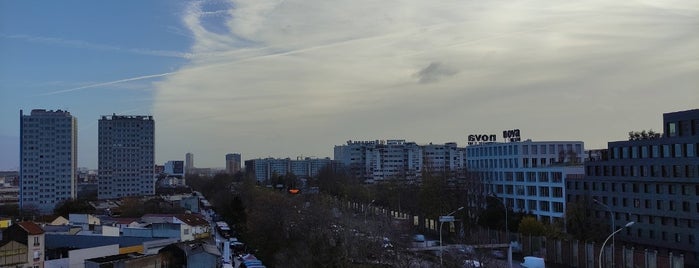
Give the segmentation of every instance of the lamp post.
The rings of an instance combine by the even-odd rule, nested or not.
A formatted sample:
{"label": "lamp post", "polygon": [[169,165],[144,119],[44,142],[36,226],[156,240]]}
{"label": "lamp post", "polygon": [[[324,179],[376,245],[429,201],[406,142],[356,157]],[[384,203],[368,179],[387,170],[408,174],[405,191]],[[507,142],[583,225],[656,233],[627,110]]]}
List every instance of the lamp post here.
{"label": "lamp post", "polygon": [[454,221],[453,217],[449,217],[459,211],[465,208],[463,206],[458,208],[458,209],[451,212],[444,216],[440,216],[440,227],[439,231],[440,239],[440,267],[443,263],[443,253],[442,226],[445,221],[449,221],[452,222]]}
{"label": "lamp post", "polygon": [[630,222],[629,222],[624,226],[613,232],[606,238],[602,245],[598,259],[599,268],[602,268],[602,256],[604,252],[604,247],[605,245],[611,237],[612,237],[617,233],[626,228],[636,223],[632,221]]}
{"label": "lamp post", "polygon": [[492,194],[489,196],[492,197],[499,201],[502,204],[505,211],[505,221],[506,239],[509,244],[510,243],[508,223],[508,209],[504,201],[497,197],[496,195]]}
{"label": "lamp post", "polygon": [[[614,228],[616,228],[615,223],[615,218],[612,211],[610,207],[596,199],[593,199],[594,202],[606,208],[609,212],[609,214],[611,221],[610,231],[614,233]],[[614,267],[615,261],[615,237],[613,233],[612,235],[612,267]]]}

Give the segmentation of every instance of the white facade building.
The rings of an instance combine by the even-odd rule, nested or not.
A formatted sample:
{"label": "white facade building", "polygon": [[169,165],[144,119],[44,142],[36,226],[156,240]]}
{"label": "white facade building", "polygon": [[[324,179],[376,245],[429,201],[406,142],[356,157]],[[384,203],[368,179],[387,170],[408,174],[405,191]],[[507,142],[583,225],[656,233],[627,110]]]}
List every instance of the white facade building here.
{"label": "white facade building", "polygon": [[335,159],[347,167],[350,173],[356,177],[363,178],[369,183],[395,179],[403,179],[410,180],[421,179],[423,171],[434,173],[446,173],[454,174],[465,167],[465,148],[459,148],[456,143],[435,144],[421,145],[403,140],[377,140],[375,141],[348,141],[346,145],[335,146],[334,151]]}
{"label": "white facade building", "polygon": [[565,182],[567,178],[577,178],[584,175],[583,160],[585,156],[583,141],[558,141],[536,142],[529,140],[521,142],[499,143],[489,143],[467,146],[467,166],[470,172],[477,172],[490,192],[496,195],[512,210],[522,212],[529,212],[537,216],[539,220],[551,222],[555,219],[560,219],[564,217],[566,203]]}
{"label": "white facade building", "polygon": [[20,178],[19,195],[20,207],[24,209],[35,208],[42,213],[52,213],[56,204],[64,200],[76,198],[77,162],[77,120],[69,112],[59,110],[55,111],[36,109],[31,111],[31,115],[26,115],[20,110]]}
{"label": "white facade building", "polygon": [[114,115],[110,116],[103,116],[99,121],[98,144],[98,199],[105,199],[118,198],[129,196],[153,195],[155,191],[154,161],[155,157],[154,146],[154,121],[152,116],[135,116]]}

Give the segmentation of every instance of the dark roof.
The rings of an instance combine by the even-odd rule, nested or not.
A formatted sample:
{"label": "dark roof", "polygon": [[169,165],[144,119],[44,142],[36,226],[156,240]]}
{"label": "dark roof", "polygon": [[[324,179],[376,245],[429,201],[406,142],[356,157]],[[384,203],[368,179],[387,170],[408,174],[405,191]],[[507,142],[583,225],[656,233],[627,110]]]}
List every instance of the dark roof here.
{"label": "dark roof", "polygon": [[209,223],[203,217],[193,214],[181,214],[174,216],[176,217],[180,220],[186,224],[190,226],[196,226],[209,225]]}
{"label": "dark roof", "polygon": [[127,247],[141,245],[145,242],[159,240],[163,240],[163,238],[139,237],[116,237],[104,236],[82,235],[54,234],[47,233],[45,239],[45,247],[48,249],[67,247],[74,248],[87,248],[110,245],[119,244],[119,247]]}
{"label": "dark roof", "polygon": [[84,260],[96,263],[109,263],[120,260],[136,258],[143,256],[143,254],[128,253],[124,254],[112,255],[108,256],[93,258]]}
{"label": "dark roof", "polygon": [[39,226],[33,222],[27,221],[23,222],[20,222],[16,224],[21,227],[23,229],[30,235],[39,235],[44,233],[44,230]]}

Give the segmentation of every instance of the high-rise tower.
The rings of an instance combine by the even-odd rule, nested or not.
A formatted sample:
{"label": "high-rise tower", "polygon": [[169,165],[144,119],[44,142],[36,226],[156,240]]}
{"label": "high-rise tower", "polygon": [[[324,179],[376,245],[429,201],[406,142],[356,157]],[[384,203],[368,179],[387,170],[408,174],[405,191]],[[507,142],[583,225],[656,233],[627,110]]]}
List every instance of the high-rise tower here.
{"label": "high-rise tower", "polygon": [[64,200],[76,198],[77,148],[77,120],[68,111],[36,109],[31,111],[31,115],[24,115],[20,109],[20,208],[25,209],[37,209],[42,213],[48,213],[52,212],[56,204]]}
{"label": "high-rise tower", "polygon": [[98,173],[98,199],[118,198],[128,196],[151,195],[155,194],[154,173],[154,121],[152,116],[141,116],[114,115],[110,116],[104,116],[99,120]]}
{"label": "high-rise tower", "polygon": [[185,156],[185,173],[192,173],[194,166],[193,154],[188,152]]}
{"label": "high-rise tower", "polygon": [[231,153],[233,154],[228,154],[224,157],[226,157],[226,172],[229,174],[234,174],[240,171],[241,171],[241,155],[237,153]]}

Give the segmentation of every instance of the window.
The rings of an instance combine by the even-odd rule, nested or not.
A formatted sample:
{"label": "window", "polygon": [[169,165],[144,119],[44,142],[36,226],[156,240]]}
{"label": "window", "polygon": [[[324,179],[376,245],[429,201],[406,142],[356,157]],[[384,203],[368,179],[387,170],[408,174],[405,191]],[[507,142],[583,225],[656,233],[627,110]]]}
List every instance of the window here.
{"label": "window", "polygon": [[34,242],[34,246],[38,246],[40,245],[39,238],[40,237],[36,236],[33,238]]}
{"label": "window", "polygon": [[528,209],[531,210],[538,210],[537,205],[537,204],[536,200],[528,200]]}
{"label": "window", "polygon": [[561,202],[553,202],[553,208],[554,212],[561,213],[562,213],[564,209],[563,208],[563,203]]}
{"label": "window", "polygon": [[668,135],[669,137],[673,137],[677,136],[677,123],[675,122],[670,122],[669,124],[668,122],[667,129]]}
{"label": "window", "polygon": [[540,210],[543,211],[550,211],[549,204],[551,204],[547,201],[540,201]]}
{"label": "window", "polygon": [[549,187],[541,187],[539,188],[540,192],[540,197],[549,197]]}

